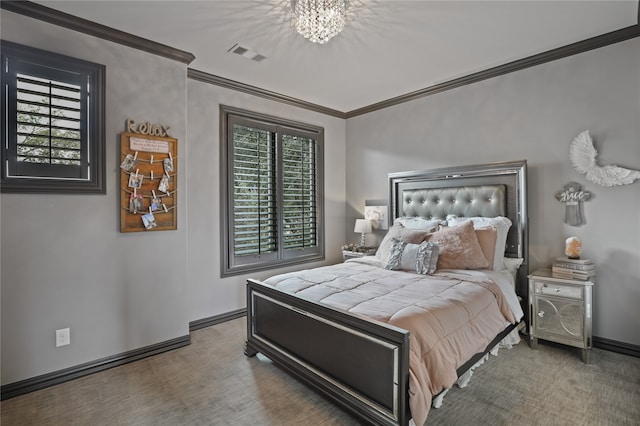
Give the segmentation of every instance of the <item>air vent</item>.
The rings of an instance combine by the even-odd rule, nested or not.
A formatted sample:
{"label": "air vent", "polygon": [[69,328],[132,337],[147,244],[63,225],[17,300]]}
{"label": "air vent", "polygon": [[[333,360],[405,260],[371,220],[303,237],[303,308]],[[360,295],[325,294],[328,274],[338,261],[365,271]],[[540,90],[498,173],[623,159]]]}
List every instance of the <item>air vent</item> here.
{"label": "air vent", "polygon": [[237,54],[246,58],[254,61],[259,62],[267,58],[266,57],[246,47],[241,46],[238,44],[236,44],[227,51],[231,53]]}

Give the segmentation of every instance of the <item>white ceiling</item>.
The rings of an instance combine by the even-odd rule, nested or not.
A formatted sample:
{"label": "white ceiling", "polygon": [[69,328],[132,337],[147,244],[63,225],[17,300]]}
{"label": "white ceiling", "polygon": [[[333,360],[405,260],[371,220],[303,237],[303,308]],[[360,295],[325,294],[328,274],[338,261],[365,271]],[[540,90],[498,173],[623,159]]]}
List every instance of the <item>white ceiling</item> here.
{"label": "white ceiling", "polygon": [[[638,0],[572,1],[450,1],[350,0],[348,21],[343,32],[324,45],[311,43],[296,33],[293,25],[290,0],[216,1],[94,1],[37,1],[46,6],[194,54],[196,58],[188,67],[201,71],[337,110],[347,112],[473,73],[636,24],[638,20]],[[266,60],[257,62],[227,52],[236,42],[265,56]]]}

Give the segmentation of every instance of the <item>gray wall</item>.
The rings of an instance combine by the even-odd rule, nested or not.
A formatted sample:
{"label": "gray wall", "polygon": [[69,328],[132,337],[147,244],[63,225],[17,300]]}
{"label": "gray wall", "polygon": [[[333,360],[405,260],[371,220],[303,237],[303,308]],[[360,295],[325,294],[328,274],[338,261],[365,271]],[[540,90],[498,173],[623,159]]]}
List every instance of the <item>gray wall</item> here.
{"label": "gray wall", "polygon": [[[100,63],[106,65],[107,195],[78,195],[4,194],[0,195],[1,239],[1,258],[2,385],[187,335],[189,322],[227,313],[245,307],[245,276],[220,279],[219,105],[223,104],[325,127],[325,230],[326,260],[304,266],[311,267],[340,261],[345,232],[345,120],[327,116],[188,79],[186,65],[24,17],[2,10],[2,39]],[[178,231],[123,234],[119,232],[119,133],[124,131],[127,118],[170,126],[179,146]],[[55,329],[71,328],[71,345],[55,349]],[[274,273],[300,268],[292,267],[250,275],[259,279]]]}
{"label": "gray wall", "polygon": [[[197,320],[246,307],[245,285],[247,274],[221,279],[220,274],[220,152],[219,105],[226,105],[324,127],[325,191],[325,239],[326,261],[306,264],[304,268],[341,261],[341,246],[344,242],[345,230],[345,120],[332,117],[215,86],[195,80],[188,80],[188,125],[189,131],[187,183],[188,187],[188,244],[189,302],[190,320]],[[300,269],[301,266],[286,268],[249,274],[252,278],[263,279],[277,272]]]}
{"label": "gray wall", "polygon": [[[594,260],[599,266],[593,313],[594,335],[640,346],[640,214],[640,181],[628,186],[605,188],[591,183],[572,169],[568,157],[568,144],[583,130],[589,129],[596,142],[600,164],[616,164],[640,171],[640,39],[628,41],[488,80],[347,120],[347,223],[362,215],[364,200],[385,198],[387,194],[387,173],[391,172],[524,159],[528,161],[531,270],[550,265],[553,258],[563,254],[565,237],[577,235],[583,242],[583,256]],[[577,181],[595,196],[583,205],[587,225],[575,227],[564,224],[564,205],[553,197],[569,181]]]}
{"label": "gray wall", "polygon": [[[186,65],[24,17],[3,10],[1,15],[1,38],[106,65],[106,147],[107,195],[63,195],[1,194],[1,288],[2,385],[186,335],[189,321],[187,276],[186,181],[184,177],[178,181],[178,231],[124,234],[119,232],[119,133],[124,131],[126,118],[172,126],[172,135],[179,140],[178,166],[183,176],[186,168]],[[71,345],[55,348],[55,329],[71,328]]]}

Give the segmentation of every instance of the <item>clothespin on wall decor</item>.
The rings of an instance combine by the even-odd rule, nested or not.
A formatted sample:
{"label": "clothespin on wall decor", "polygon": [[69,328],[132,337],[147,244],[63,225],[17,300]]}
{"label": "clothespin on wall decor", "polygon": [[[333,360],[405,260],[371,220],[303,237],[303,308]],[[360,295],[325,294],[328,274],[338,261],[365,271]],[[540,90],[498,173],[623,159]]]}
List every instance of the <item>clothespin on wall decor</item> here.
{"label": "clothespin on wall decor", "polygon": [[166,204],[163,204],[164,211],[167,213],[169,212],[167,208]]}
{"label": "clothespin on wall decor", "polygon": [[151,154],[150,160],[150,164],[153,164],[154,158],[153,154],[152,156]]}
{"label": "clothespin on wall decor", "polygon": [[153,170],[150,171],[151,176],[150,179],[153,180],[154,180]]}
{"label": "clothespin on wall decor", "polygon": [[136,203],[137,197],[137,188],[134,187],[133,192],[133,199],[130,205],[131,206],[132,204],[133,208],[133,212],[134,214],[137,213],[137,201]]}
{"label": "clothespin on wall decor", "polygon": [[137,160],[138,151],[135,151],[134,156],[134,160]]}

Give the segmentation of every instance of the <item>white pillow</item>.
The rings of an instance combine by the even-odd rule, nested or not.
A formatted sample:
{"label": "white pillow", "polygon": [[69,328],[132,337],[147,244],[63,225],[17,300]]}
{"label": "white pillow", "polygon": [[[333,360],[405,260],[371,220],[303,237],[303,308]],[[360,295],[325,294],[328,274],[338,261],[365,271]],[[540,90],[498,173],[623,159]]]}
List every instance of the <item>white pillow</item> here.
{"label": "white pillow", "polygon": [[517,272],[524,260],[523,258],[510,258],[504,257],[503,262],[504,260],[505,269],[509,271],[515,279],[517,275]]}
{"label": "white pillow", "polygon": [[446,221],[441,219],[436,219],[428,220],[423,218],[417,217],[399,217],[394,220],[394,224],[399,223],[408,229],[427,230],[437,230],[438,225],[446,223]]}
{"label": "white pillow", "polygon": [[506,248],[507,235],[512,223],[509,218],[500,216],[491,218],[485,217],[448,217],[447,219],[448,226],[454,226],[462,223],[465,221],[470,220],[474,223],[474,228],[495,227],[497,231],[497,235],[495,248],[493,270],[498,271],[505,270],[504,255]]}

